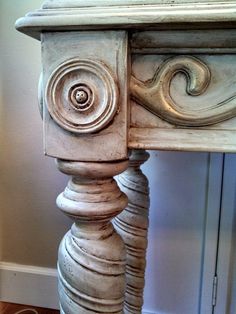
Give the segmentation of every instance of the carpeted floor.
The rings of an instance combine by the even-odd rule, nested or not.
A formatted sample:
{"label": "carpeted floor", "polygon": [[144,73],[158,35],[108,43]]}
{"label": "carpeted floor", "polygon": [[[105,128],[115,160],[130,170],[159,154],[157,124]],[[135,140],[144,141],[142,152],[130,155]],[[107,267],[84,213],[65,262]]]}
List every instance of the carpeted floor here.
{"label": "carpeted floor", "polygon": [[59,314],[59,311],[57,310],[48,309],[31,306],[25,305],[12,304],[10,303],[0,302],[0,314]]}

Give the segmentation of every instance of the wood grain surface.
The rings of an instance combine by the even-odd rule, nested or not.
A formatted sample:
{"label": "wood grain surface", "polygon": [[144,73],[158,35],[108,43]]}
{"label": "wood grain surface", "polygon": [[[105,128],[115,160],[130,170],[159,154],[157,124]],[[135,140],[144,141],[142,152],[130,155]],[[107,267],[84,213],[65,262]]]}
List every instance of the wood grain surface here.
{"label": "wood grain surface", "polygon": [[59,314],[59,311],[57,310],[48,309],[36,307],[28,305],[11,304],[11,303],[0,302],[0,314],[15,314],[18,312],[24,314],[37,314],[35,313],[42,314]]}

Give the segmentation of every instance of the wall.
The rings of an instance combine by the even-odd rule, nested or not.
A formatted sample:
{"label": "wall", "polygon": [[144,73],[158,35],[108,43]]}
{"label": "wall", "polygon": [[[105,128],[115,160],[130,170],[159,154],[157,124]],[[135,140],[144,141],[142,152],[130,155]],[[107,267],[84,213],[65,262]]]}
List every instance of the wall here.
{"label": "wall", "polygon": [[40,43],[21,34],[14,29],[15,20],[30,10],[40,7],[42,1],[38,0],[11,1],[1,1],[0,19],[1,23],[1,78],[2,82],[1,86],[2,92],[0,107],[1,116],[0,175],[0,216],[0,225],[2,244],[1,259],[6,262],[52,267],[56,266],[57,247],[60,240],[70,225],[70,221],[60,213],[55,204],[55,198],[65,187],[67,178],[58,172],[53,159],[44,157],[42,141],[42,122],[38,111],[37,98],[37,86],[40,73]]}

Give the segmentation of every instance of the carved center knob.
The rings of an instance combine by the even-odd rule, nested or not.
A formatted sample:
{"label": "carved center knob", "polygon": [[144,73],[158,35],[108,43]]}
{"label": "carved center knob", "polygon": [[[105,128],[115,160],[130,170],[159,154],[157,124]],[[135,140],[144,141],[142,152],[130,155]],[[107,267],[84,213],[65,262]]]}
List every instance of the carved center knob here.
{"label": "carved center knob", "polygon": [[83,104],[88,100],[88,96],[87,92],[84,91],[84,90],[80,90],[76,92],[75,98],[78,103],[79,104]]}
{"label": "carved center knob", "polygon": [[77,111],[83,112],[84,111],[88,110],[92,105],[93,107],[94,99],[93,93],[92,91],[88,86],[84,84],[80,84],[72,87],[69,93],[72,107]]}

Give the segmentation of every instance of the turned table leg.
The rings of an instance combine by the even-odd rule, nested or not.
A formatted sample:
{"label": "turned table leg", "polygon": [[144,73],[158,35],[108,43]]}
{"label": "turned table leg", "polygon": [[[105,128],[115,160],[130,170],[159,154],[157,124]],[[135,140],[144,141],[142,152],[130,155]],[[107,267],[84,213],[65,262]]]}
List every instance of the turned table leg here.
{"label": "turned table leg", "polygon": [[131,155],[128,169],[117,177],[117,181],[122,191],[127,195],[129,200],[128,205],[114,220],[114,225],[117,231],[122,237],[125,243],[127,252],[126,278],[127,284],[126,288],[124,313],[130,313],[137,314],[141,313],[143,301],[144,278],[145,272],[147,239],[149,200],[149,192],[148,181],[146,177],[141,171],[140,166],[149,158],[149,154],[147,152],[140,150],[133,150]]}
{"label": "turned table leg", "polygon": [[104,163],[82,162],[73,162],[58,160],[59,171],[72,176],[64,192],[57,197],[57,205],[64,213],[75,221],[71,229],[65,236],[61,243],[59,250],[58,264],[60,305],[61,313],[65,314],[94,313],[123,313],[123,306],[125,290],[125,268],[126,260],[124,243],[113,227],[111,220],[124,209],[127,204],[127,197],[119,188],[113,177],[126,169],[128,165],[128,161]]}

